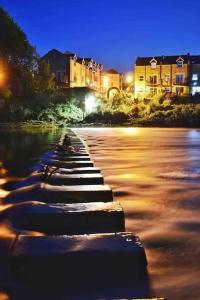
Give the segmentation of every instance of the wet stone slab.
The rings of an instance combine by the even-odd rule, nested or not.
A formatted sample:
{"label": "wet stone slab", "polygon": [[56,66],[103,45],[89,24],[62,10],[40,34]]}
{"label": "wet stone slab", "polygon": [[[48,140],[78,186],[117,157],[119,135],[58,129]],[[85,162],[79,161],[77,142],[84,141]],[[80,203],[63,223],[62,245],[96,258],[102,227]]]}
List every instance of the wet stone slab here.
{"label": "wet stone slab", "polygon": [[113,201],[112,191],[108,185],[86,185],[64,186],[55,186],[43,183],[39,184],[36,184],[28,187],[22,188],[17,189],[11,192],[4,200],[5,204],[11,203],[15,203],[27,201],[39,201],[47,203],[72,203],[95,202],[109,202]]}
{"label": "wet stone slab", "polygon": [[76,152],[71,152],[73,153],[69,152],[71,153],[65,151],[61,151],[56,150],[56,151],[51,152],[53,153],[48,153],[50,154],[67,157],[70,156],[85,156],[85,157],[89,156],[89,153],[85,150],[80,151]]}
{"label": "wet stone slab", "polygon": [[[116,202],[104,203],[93,203],[59,204],[49,204],[37,202],[24,202],[13,206],[6,209],[1,217],[3,217],[10,222],[15,229],[33,231],[51,235],[60,235],[65,234],[69,235],[74,234],[99,233],[105,233],[120,232],[125,230],[124,219],[124,213],[120,204]],[[0,244],[1,246],[1,239]]]}
{"label": "wet stone slab", "polygon": [[88,156],[65,156],[57,155],[53,155],[49,157],[49,158],[57,160],[66,161],[90,161],[90,157]]}
{"label": "wet stone slab", "polygon": [[54,185],[92,185],[103,184],[104,182],[102,175],[97,173],[98,174],[63,174],[55,173],[53,174],[45,180],[45,182]]}
{"label": "wet stone slab", "polygon": [[71,168],[88,167],[93,167],[93,162],[91,161],[69,161],[69,162],[57,160],[49,159],[46,159],[42,160],[42,163],[47,165],[50,166],[58,167],[63,168]]}
{"label": "wet stone slab", "polygon": [[147,262],[144,250],[139,238],[130,233],[119,233],[115,234],[99,234],[66,236],[44,236],[40,237],[24,236],[20,236],[15,243],[12,252],[13,265],[14,271],[17,277],[26,281],[36,281],[44,284],[44,277],[47,284],[52,284],[57,281],[61,282],[64,281],[66,286],[71,283],[77,284],[80,281],[84,281],[89,280],[90,284],[99,280],[108,282],[110,280],[122,278],[126,276],[131,276],[139,274],[146,271]]}
{"label": "wet stone slab", "polygon": [[99,173],[101,172],[100,168],[94,167],[84,167],[86,168],[82,167],[84,168],[75,168],[71,169],[61,168],[58,169],[57,172],[63,174],[71,174],[69,173],[76,174],[86,174],[84,173],[88,174]]}

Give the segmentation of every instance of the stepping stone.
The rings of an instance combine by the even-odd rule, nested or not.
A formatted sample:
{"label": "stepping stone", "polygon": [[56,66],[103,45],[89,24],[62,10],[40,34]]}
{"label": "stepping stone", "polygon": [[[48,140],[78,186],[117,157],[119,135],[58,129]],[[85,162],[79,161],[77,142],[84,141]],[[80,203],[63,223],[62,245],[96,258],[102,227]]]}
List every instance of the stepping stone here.
{"label": "stepping stone", "polygon": [[48,166],[52,166],[62,168],[71,168],[88,167],[93,167],[93,162],[91,161],[70,161],[68,162],[62,161],[51,159],[46,159],[42,160],[42,163],[48,165]]}
{"label": "stepping stone", "polygon": [[77,286],[77,283],[85,281],[91,284],[99,281],[108,283],[114,279],[122,279],[126,276],[136,275],[146,271],[147,262],[145,252],[143,246],[138,238],[131,233],[112,233],[108,234],[98,234],[65,236],[40,236],[40,237],[20,235],[13,246],[12,255],[12,264],[14,273],[19,278],[26,281],[35,282],[42,284],[53,284],[58,281],[60,284],[63,280],[66,286],[73,284]]}
{"label": "stepping stone", "polygon": [[60,168],[56,169],[54,173],[49,178],[45,178],[43,172],[37,173],[35,173],[23,180],[7,183],[5,188],[9,190],[19,189],[18,188],[30,186],[34,184],[44,182],[52,184],[62,185],[64,184],[69,185],[96,184],[102,184],[104,183],[102,175],[100,173],[100,169],[91,167],[91,168],[87,167],[89,168],[66,169]]}
{"label": "stepping stone", "polygon": [[86,174],[84,173],[88,174],[91,173],[91,174],[95,173],[99,173],[101,172],[100,168],[94,167],[84,167],[86,168],[82,167],[84,168],[75,168],[71,169],[59,168],[56,172],[56,173],[67,174]]}
{"label": "stepping stone", "polygon": [[49,158],[57,160],[66,161],[90,161],[90,157],[88,156],[65,156],[57,155],[53,155],[49,157]]}
{"label": "stepping stone", "polygon": [[108,185],[87,185],[65,186],[55,186],[43,183],[39,183],[41,184],[37,184],[17,189],[9,193],[7,197],[4,198],[4,204],[13,203],[18,203],[26,201],[39,201],[49,203],[74,203],[97,202],[109,202],[113,201],[112,191]]}
{"label": "stepping stone", "polygon": [[88,185],[99,184],[103,184],[104,182],[102,175],[97,173],[95,174],[63,174],[55,173],[53,174],[45,180],[45,182],[54,185]]}
{"label": "stepping stone", "polygon": [[8,208],[1,214],[1,218],[10,222],[15,229],[22,230],[28,230],[50,235],[65,235],[93,233],[106,233],[121,232],[125,230],[124,217],[124,213],[120,203],[115,202],[102,203],[104,202],[88,203],[64,204],[49,204],[33,201],[35,202],[26,202],[14,205]]}
{"label": "stepping stone", "polygon": [[66,152],[62,151],[58,151],[56,150],[51,154],[60,156],[64,157],[75,156],[73,157],[77,156],[81,156],[88,157],[89,155],[90,154],[86,151],[82,151],[71,153]]}

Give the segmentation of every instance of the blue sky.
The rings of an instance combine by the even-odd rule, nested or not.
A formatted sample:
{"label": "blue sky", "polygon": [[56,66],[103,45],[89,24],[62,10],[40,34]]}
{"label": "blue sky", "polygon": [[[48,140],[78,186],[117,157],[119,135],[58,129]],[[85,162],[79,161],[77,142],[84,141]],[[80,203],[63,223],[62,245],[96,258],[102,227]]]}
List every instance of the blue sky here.
{"label": "blue sky", "polygon": [[15,20],[26,33],[32,45],[36,46],[38,53],[42,55],[52,48],[60,50],[66,50],[74,52],[81,56],[94,58],[97,62],[102,63],[107,68],[113,67],[120,71],[124,71],[131,70],[137,56],[150,56],[191,53],[194,54],[200,54],[200,0],[190,0],[168,0],[164,1],[160,0],[123,0],[101,0],[97,1],[93,0],[55,0],[34,0],[29,1],[25,0],[0,0],[0,4]]}

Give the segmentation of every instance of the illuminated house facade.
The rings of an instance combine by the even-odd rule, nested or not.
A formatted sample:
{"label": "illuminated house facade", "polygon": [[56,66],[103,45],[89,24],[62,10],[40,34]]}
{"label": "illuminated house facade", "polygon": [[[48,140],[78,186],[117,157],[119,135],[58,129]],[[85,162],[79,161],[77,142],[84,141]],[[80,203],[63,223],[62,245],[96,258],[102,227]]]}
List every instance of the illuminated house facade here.
{"label": "illuminated house facade", "polygon": [[101,80],[103,67],[101,64],[97,64],[93,59],[89,58],[82,58],[73,53],[66,51],[63,53],[55,49],[51,49],[47,54],[42,57],[50,66],[52,72],[55,76],[55,79],[57,86],[68,88],[81,87],[87,87],[95,90],[100,91],[101,87]]}
{"label": "illuminated house facade", "polygon": [[109,70],[102,74],[102,93],[107,96],[107,98],[111,99],[118,93],[119,93],[122,88],[122,74],[117,71],[114,69],[109,69]]}
{"label": "illuminated house facade", "polygon": [[187,55],[173,56],[144,57],[138,57],[136,61],[134,72],[134,88],[135,98],[143,98],[161,93],[167,93],[167,92],[179,95],[186,95],[191,94],[200,93],[200,56],[198,55],[195,56],[188,54]]}

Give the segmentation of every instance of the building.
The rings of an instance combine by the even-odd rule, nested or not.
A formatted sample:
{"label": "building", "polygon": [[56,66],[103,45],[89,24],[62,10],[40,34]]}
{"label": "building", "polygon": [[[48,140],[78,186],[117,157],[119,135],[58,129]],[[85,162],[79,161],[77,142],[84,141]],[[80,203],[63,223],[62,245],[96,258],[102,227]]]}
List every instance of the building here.
{"label": "building", "polygon": [[143,98],[161,93],[165,93],[168,92],[173,94],[182,95],[186,95],[191,94],[200,93],[200,55],[193,55],[187,54],[187,55],[147,57],[138,57],[135,64],[134,75],[134,90],[135,98]]}
{"label": "building", "polygon": [[96,63],[93,59],[89,58],[82,58],[78,56],[74,53],[68,52],[70,51],[61,52],[55,49],[53,49],[43,56],[43,59],[49,64],[51,69],[55,76],[55,79],[57,86],[69,88],[82,87],[87,87],[96,90],[100,92],[101,86],[101,80],[103,68],[101,64]]}
{"label": "building", "polygon": [[108,71],[104,72],[104,74],[102,76],[102,92],[108,99],[112,99],[117,93],[119,93],[122,88],[122,74],[117,71],[114,69],[109,69]]}

